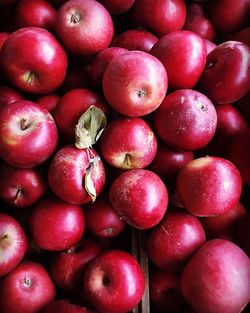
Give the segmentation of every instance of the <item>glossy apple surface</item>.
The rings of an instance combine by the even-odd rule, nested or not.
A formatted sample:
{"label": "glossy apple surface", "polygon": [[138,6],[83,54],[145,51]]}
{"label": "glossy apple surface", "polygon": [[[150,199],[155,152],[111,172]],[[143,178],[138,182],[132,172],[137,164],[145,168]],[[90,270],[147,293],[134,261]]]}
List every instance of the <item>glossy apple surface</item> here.
{"label": "glossy apple surface", "polygon": [[207,156],[196,159],[190,162],[181,169],[177,177],[176,185],[178,194],[183,205],[192,214],[198,216],[211,216],[223,214],[230,211],[238,202],[241,194],[242,186],[242,180],[239,171],[234,164],[226,159],[218,157]]}
{"label": "glossy apple surface", "polygon": [[143,51],[132,51],[122,54],[119,58],[115,58],[108,64],[103,77],[103,91],[107,101],[116,111],[124,115],[132,117],[138,117],[146,115],[152,112],[160,105],[164,98],[167,91],[168,83],[167,74],[163,65],[158,59]]}
{"label": "glossy apple surface", "polygon": [[121,313],[130,311],[141,301],[145,287],[145,281],[144,274],[141,267],[134,257],[127,252],[116,250],[108,250],[94,259],[94,260],[89,263],[85,272],[83,282],[85,291],[91,304],[99,311],[104,313]]}
{"label": "glossy apple surface", "polygon": [[250,299],[250,291],[249,287],[250,275],[250,262],[248,256],[236,245],[230,241],[219,239],[215,239],[205,243],[193,257],[184,269],[181,279],[181,289],[184,296],[188,303],[198,312],[210,313],[219,312],[229,313],[236,312],[242,312],[244,308],[248,303]]}
{"label": "glossy apple surface", "polygon": [[67,63],[67,56],[59,41],[49,32],[43,28],[35,27],[26,27],[17,30],[10,35],[3,45],[1,52],[1,66],[4,74],[10,82],[20,89],[26,92],[38,94],[44,94],[52,92],[61,86],[66,75]]}

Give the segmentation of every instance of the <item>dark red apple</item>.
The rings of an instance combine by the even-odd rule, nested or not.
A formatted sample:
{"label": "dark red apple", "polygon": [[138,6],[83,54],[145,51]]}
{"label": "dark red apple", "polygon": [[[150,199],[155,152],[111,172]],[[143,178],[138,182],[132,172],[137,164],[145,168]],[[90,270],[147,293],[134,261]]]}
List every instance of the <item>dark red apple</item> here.
{"label": "dark red apple", "polygon": [[250,46],[250,26],[245,28],[244,28],[239,31],[232,36],[231,40],[235,41],[239,41],[244,43],[249,46]]}
{"label": "dark red apple", "polygon": [[222,43],[210,52],[207,57],[206,65],[199,82],[199,89],[203,92],[215,103],[232,103],[238,100],[248,92],[250,88],[250,49],[246,44],[235,41],[228,41]]}
{"label": "dark red apple", "polygon": [[48,110],[48,112],[52,113],[55,109],[60,99],[60,96],[56,94],[51,94],[49,95],[43,96],[37,99],[36,98],[36,103]]}
{"label": "dark red apple", "polygon": [[98,154],[92,149],[85,148],[83,149],[79,149],[72,145],[68,145],[60,149],[54,157],[50,165],[48,176],[49,180],[49,184],[54,193],[63,200],[75,204],[84,204],[94,200],[100,194],[105,182],[105,170],[102,162]]}
{"label": "dark red apple", "polygon": [[43,312],[44,313],[56,313],[54,312],[61,313],[92,313],[84,307],[72,304],[66,300],[57,300],[48,304]]}
{"label": "dark red apple", "polygon": [[0,112],[0,118],[1,122],[0,127],[0,155],[2,159],[13,166],[27,168],[37,166],[49,158],[57,147],[58,137],[57,128],[53,118],[47,110],[32,102],[23,100],[24,101],[17,101],[3,107]]}
{"label": "dark red apple", "polygon": [[146,52],[150,52],[150,51],[153,46],[158,40],[158,38],[152,33],[145,30],[133,29],[131,29],[123,32],[116,36],[112,42],[112,46],[124,48],[131,51],[132,50],[138,50]]}
{"label": "dark red apple", "polygon": [[28,245],[27,239],[24,231],[19,223],[12,216],[0,212],[0,277],[4,276],[11,271],[20,263],[24,256],[27,251]]}
{"label": "dark red apple", "polygon": [[184,269],[181,279],[181,289],[184,296],[188,303],[193,307],[196,312],[210,313],[221,312],[227,313],[242,312],[244,308],[250,300],[250,290],[249,286],[250,278],[250,262],[248,256],[236,245],[230,241],[219,239],[215,239],[209,241],[203,245],[193,257]]}
{"label": "dark red apple", "polygon": [[121,218],[131,226],[140,229],[148,229],[153,227],[161,221],[166,212],[168,204],[168,192],[166,187],[158,175],[151,171],[143,169],[133,169],[122,173],[112,184],[109,193],[110,201],[111,205]]}
{"label": "dark red apple", "polygon": [[99,52],[108,47],[113,37],[114,28],[112,20],[110,15],[106,8],[98,2],[94,0],[69,0],[59,8],[55,25],[57,34],[60,39],[67,50],[73,54],[83,56],[94,55]]}
{"label": "dark red apple", "polygon": [[102,86],[102,82],[104,73],[110,61],[114,58],[128,51],[127,49],[116,47],[111,47],[103,50],[96,56],[91,65],[91,76],[92,82],[95,87],[101,88]]}
{"label": "dark red apple", "polygon": [[0,86],[0,107],[3,106],[7,105],[16,101],[23,100],[24,100],[23,95],[22,97],[21,93],[14,89],[10,87],[6,86]]}
{"label": "dark red apple", "polygon": [[7,32],[0,32],[0,52],[1,50],[1,49],[4,43],[9,36],[11,34]]}
{"label": "dark red apple", "polygon": [[150,299],[154,305],[157,309],[157,311],[164,312],[178,313],[183,312],[185,307],[186,307],[186,303],[180,289],[180,274],[164,271],[161,270],[156,267],[151,267],[149,273],[149,283]]}
{"label": "dark red apple", "polygon": [[101,153],[104,159],[112,166],[123,169],[143,168],[149,165],[154,158],[157,150],[157,140],[153,131],[149,125],[141,118],[135,118],[123,118],[117,119],[108,124],[108,125],[101,137]]}
{"label": "dark red apple", "polygon": [[73,245],[79,242],[83,234],[85,226],[85,222],[83,210],[80,206],[70,204],[62,201],[56,198],[46,198],[40,201],[35,207],[31,214],[29,222],[34,242],[40,248],[45,250],[58,251],[70,248]]}
{"label": "dark red apple", "polygon": [[119,58],[114,58],[108,65],[104,73],[103,80],[103,91],[106,98],[110,105],[119,113],[132,117],[137,117],[146,115],[158,108],[164,98],[167,91],[168,83],[167,74],[163,65],[158,59],[143,51],[130,51],[119,56]]}
{"label": "dark red apple", "polygon": [[190,162],[182,168],[178,174],[176,184],[179,197],[185,208],[192,214],[198,216],[213,216],[228,213],[238,202],[241,194],[242,186],[242,180],[239,172],[235,165],[226,159],[218,157],[207,156],[196,159]]}
{"label": "dark red apple", "polygon": [[50,93],[57,89],[62,83],[66,75],[67,63],[67,56],[61,45],[51,33],[44,29],[37,27],[26,27],[17,30],[8,37],[3,46],[1,52],[1,65],[3,72],[12,84],[26,92],[40,94]]}
{"label": "dark red apple", "polygon": [[75,136],[75,127],[81,115],[91,106],[95,106],[100,109],[107,114],[108,108],[106,104],[102,98],[96,93],[89,89],[80,88],[71,90],[62,96],[59,101],[54,111],[53,112],[53,116],[55,120],[59,130],[62,136],[65,140],[70,142],[74,142]]}
{"label": "dark red apple", "polygon": [[111,206],[108,200],[105,196],[97,199],[94,203],[86,205],[84,210],[85,214],[86,226],[89,232],[97,237],[106,238],[112,238],[120,234],[125,228],[125,223],[114,210]]}
{"label": "dark red apple", "polygon": [[151,233],[148,235],[146,243],[146,250],[149,257],[155,265],[163,270],[166,270],[172,272],[180,272],[184,266],[191,258],[198,249],[206,240],[205,233],[201,223],[197,217],[180,210],[176,210],[167,213],[161,223],[153,229]]}
{"label": "dark red apple", "polygon": [[195,150],[205,146],[211,141],[216,130],[217,122],[217,116],[215,108],[211,101],[206,96],[199,92],[191,89],[181,89],[173,92],[166,96],[166,97],[158,109],[154,113],[153,118],[156,131],[162,140],[171,147],[175,149],[188,150]]}
{"label": "dark red apple", "polygon": [[45,180],[41,173],[38,169],[34,168],[26,169],[16,168],[9,165],[3,162],[0,166],[0,197],[5,201],[15,207],[26,207],[31,205],[38,201],[45,193],[47,189],[47,185]]}
{"label": "dark red apple", "polygon": [[135,258],[127,252],[116,250],[108,250],[97,257],[89,263],[86,269],[83,280],[84,284],[84,289],[90,302],[96,309],[102,313],[123,313],[131,310],[141,301],[145,287],[145,281],[144,274],[141,267]]}
{"label": "dark red apple", "polygon": [[240,2],[236,0],[222,0],[218,1],[208,1],[208,7],[211,19],[218,29],[223,33],[233,33],[241,29],[249,24],[249,16],[250,4],[249,0],[241,0]]}
{"label": "dark red apple", "polygon": [[57,13],[55,9],[48,0],[19,0],[16,9],[16,13],[15,20],[18,28],[29,27],[39,27],[44,28],[49,30],[53,30],[55,24]]}
{"label": "dark red apple", "polygon": [[100,0],[100,1],[107,9],[110,13],[111,14],[121,14],[126,12],[131,8],[135,1],[136,0]]}
{"label": "dark red apple", "polygon": [[154,32],[160,37],[168,33],[182,29],[184,25],[186,17],[186,5],[184,0],[137,0],[134,4],[132,10],[132,17],[135,23],[141,26]]}
{"label": "dark red apple", "polygon": [[39,312],[48,304],[55,299],[56,292],[52,281],[49,275],[46,270],[41,264],[34,262],[27,261],[20,264],[1,281],[0,296],[0,305],[2,313],[35,313]]}
{"label": "dark red apple", "polygon": [[206,47],[203,39],[197,34],[192,31],[180,31],[172,32],[160,38],[156,43],[151,50],[151,54],[158,58],[163,64],[167,72],[169,83],[169,87],[174,89],[193,88],[197,83],[204,69],[206,61]]}
{"label": "dark red apple", "polygon": [[162,178],[165,183],[170,184],[175,181],[175,178],[178,172],[183,166],[195,158],[192,151],[186,151],[176,150],[171,148],[163,143],[159,143],[155,157],[149,166],[149,169],[154,172]]}
{"label": "dark red apple", "polygon": [[51,275],[57,286],[66,290],[74,292],[81,286],[83,274],[86,267],[87,263],[93,259],[102,252],[102,248],[98,242],[90,239],[83,239],[82,241],[66,250],[55,255],[51,262],[50,269]]}

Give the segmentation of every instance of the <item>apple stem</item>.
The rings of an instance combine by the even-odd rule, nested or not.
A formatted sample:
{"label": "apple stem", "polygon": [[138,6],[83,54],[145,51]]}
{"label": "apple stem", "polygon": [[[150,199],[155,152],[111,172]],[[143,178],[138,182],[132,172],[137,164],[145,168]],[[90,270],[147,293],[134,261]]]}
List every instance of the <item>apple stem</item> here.
{"label": "apple stem", "polygon": [[26,130],[31,124],[32,123],[27,123],[27,119],[26,118],[22,118],[20,121],[21,130]]}
{"label": "apple stem", "polygon": [[72,15],[70,21],[72,23],[76,24],[80,22],[81,18],[81,17],[80,13],[76,13]]}
{"label": "apple stem", "polygon": [[31,286],[31,279],[28,279],[26,276],[23,281],[26,286],[29,287]]}
{"label": "apple stem", "polygon": [[22,190],[21,189],[17,187],[17,192],[16,190],[15,198],[14,202],[16,203],[18,201],[20,194],[21,196]]}
{"label": "apple stem", "polygon": [[4,236],[3,234],[0,238],[0,241],[8,238],[8,235],[6,233]]}
{"label": "apple stem", "polygon": [[126,154],[124,160],[124,162],[129,169],[131,164],[130,154]]}

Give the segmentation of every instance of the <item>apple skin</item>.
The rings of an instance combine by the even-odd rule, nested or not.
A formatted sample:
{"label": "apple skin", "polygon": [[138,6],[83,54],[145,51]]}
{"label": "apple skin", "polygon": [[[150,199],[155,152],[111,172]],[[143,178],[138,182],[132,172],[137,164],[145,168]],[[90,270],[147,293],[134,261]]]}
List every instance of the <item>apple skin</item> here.
{"label": "apple skin", "polygon": [[41,94],[48,94],[59,88],[65,78],[67,66],[67,56],[61,45],[51,33],[44,29],[36,27],[26,27],[17,30],[10,35],[5,42],[1,50],[0,61],[1,59],[1,67],[8,80],[18,88],[28,93]]}
{"label": "apple skin", "polygon": [[209,40],[205,39],[204,40],[206,47],[207,55],[214,49],[218,46],[213,42]]}
{"label": "apple skin", "polygon": [[166,34],[175,31],[182,29],[184,25],[186,17],[186,6],[185,1],[181,0],[137,0],[134,4],[131,11],[133,21],[138,25],[150,30],[158,36],[161,37]]}
{"label": "apple skin", "polygon": [[36,103],[41,106],[48,110],[48,112],[52,113],[56,107],[60,99],[60,96],[56,94],[49,94],[51,95],[46,95],[41,97],[37,99],[36,98]]}
{"label": "apple skin", "polygon": [[65,251],[60,252],[54,256],[50,265],[50,271],[51,275],[57,286],[66,290],[74,292],[81,286],[83,274],[87,264],[89,262],[102,252],[102,248],[98,242],[91,239],[84,239],[74,246],[71,247]]}
{"label": "apple skin", "polygon": [[102,197],[97,199],[94,203],[88,204],[86,205],[84,210],[85,214],[86,226],[90,233],[97,237],[106,238],[112,238],[118,236],[125,228],[126,224],[117,214],[111,206],[107,198],[106,197]]}
{"label": "apple skin", "polygon": [[[86,149],[79,149],[72,145],[67,145],[60,149],[53,158],[51,162],[48,174],[49,184],[52,190],[58,197],[67,202],[74,204],[86,204],[92,200],[83,183],[86,178],[86,171],[90,166],[90,178],[91,176],[96,192],[97,197],[102,190],[105,182],[105,171],[103,163],[96,152],[92,148],[91,151],[85,148]],[[94,159],[93,163],[90,157]]]}
{"label": "apple skin", "polygon": [[96,54],[109,46],[113,37],[114,29],[113,23],[110,14],[102,4],[94,0],[69,0],[59,8],[55,25],[56,34],[69,52],[75,55],[87,56]]}
{"label": "apple skin", "polygon": [[7,32],[0,32],[0,52],[1,50],[1,49],[4,43],[9,36],[11,34]]}
{"label": "apple skin", "polygon": [[189,89],[180,89],[182,90],[177,90],[167,95],[158,109],[154,112],[153,119],[156,130],[156,132],[164,142],[174,149],[187,150],[195,150],[206,146],[212,139],[215,133],[217,124],[217,116],[215,108],[211,101],[203,94],[197,91]]}
{"label": "apple skin", "polygon": [[248,256],[236,245],[230,241],[219,239],[214,239],[205,243],[192,258],[183,270],[181,280],[181,289],[184,296],[187,301],[197,312],[210,313],[229,313],[242,312],[244,308],[248,303],[250,299],[250,291],[249,287],[250,275],[250,262]]}
{"label": "apple skin", "polygon": [[47,186],[46,182],[44,178],[38,169],[34,168],[26,169],[16,168],[11,166],[6,163],[2,163],[0,166],[0,197],[5,201],[15,207],[23,208],[31,205],[38,201],[45,193],[47,190]]}
{"label": "apple skin", "polygon": [[104,73],[103,80],[103,90],[105,98],[108,102],[117,112],[130,117],[138,117],[146,115],[154,111],[160,105],[164,98],[167,91],[168,83],[168,78],[164,67],[158,59],[143,51],[130,51],[119,56],[119,58],[114,58],[108,65]]}
{"label": "apple skin", "polygon": [[250,85],[249,79],[250,75],[250,49],[246,44],[235,41],[228,41],[222,43],[214,49],[208,54],[205,68],[199,81],[199,90],[208,96],[210,100],[217,104],[228,103],[232,103],[238,100],[242,97],[249,91]]}
{"label": "apple skin", "polygon": [[135,118],[121,118],[110,122],[104,131],[100,140],[101,153],[104,159],[112,166],[123,169],[144,168],[150,164],[154,158],[157,150],[157,139],[151,127],[141,118],[133,117]]}
{"label": "apple skin", "polygon": [[111,45],[115,47],[119,47],[124,48],[131,51],[132,50],[138,50],[146,52],[150,52],[153,46],[158,40],[158,38],[153,34],[152,33],[145,30],[133,29],[131,29],[123,32],[116,36],[112,42]]}
{"label": "apple skin", "polygon": [[235,41],[239,41],[244,43],[249,46],[250,46],[250,26],[245,28],[244,28],[239,31],[232,36],[231,40]]}
{"label": "apple skin", "polygon": [[10,104],[16,101],[23,100],[24,100],[23,95],[22,97],[21,93],[14,89],[10,87],[6,86],[0,86],[0,108],[3,106]]}
{"label": "apple skin", "polygon": [[133,256],[126,252],[118,250],[108,250],[98,256],[88,264],[85,272],[83,281],[86,294],[89,301],[100,313],[123,313],[131,310],[141,301],[145,287],[145,281],[144,274],[141,267],[137,261]]}
{"label": "apple skin", "polygon": [[42,249],[52,251],[58,251],[70,248],[73,245],[79,242],[84,232],[85,224],[85,220],[83,211],[81,207],[64,202],[56,198],[46,198],[37,203],[31,214],[29,222],[33,239],[37,246]]}
{"label": "apple skin", "polygon": [[243,0],[239,2],[236,0],[222,0],[218,1],[208,1],[208,10],[210,14],[210,18],[218,29],[223,33],[233,33],[243,28],[249,24],[249,14],[250,4],[248,0]]}
{"label": "apple skin", "polygon": [[102,86],[102,82],[104,73],[110,61],[114,58],[126,52],[128,52],[128,50],[123,48],[117,47],[110,47],[103,50],[99,53],[97,55],[93,61],[91,65],[91,78],[93,85],[97,88],[101,88]]}
{"label": "apple skin", "polygon": [[39,165],[50,157],[57,147],[58,139],[58,134],[56,125],[53,118],[47,110],[32,102],[23,100],[24,101],[17,101],[3,107],[0,112],[0,118],[1,122],[0,129],[0,154],[1,158],[11,165],[16,167],[29,168]]}
{"label": "apple skin", "polygon": [[1,282],[0,295],[0,305],[2,313],[35,313],[41,310],[49,303],[55,299],[56,291],[53,283],[45,268],[40,264],[35,262],[27,261],[21,263],[12,271],[7,275],[4,278]]}
{"label": "apple skin", "polygon": [[146,248],[147,254],[153,263],[162,270],[173,272],[180,272],[196,251],[206,240],[205,233],[201,223],[198,218],[181,210],[175,210],[167,213],[161,222],[160,225],[156,226],[148,236],[146,242]]}
{"label": "apple skin", "polygon": [[206,47],[203,39],[197,33],[182,30],[183,31],[172,32],[160,38],[156,43],[151,50],[151,54],[158,58],[162,63],[166,69],[169,81],[169,87],[175,89],[193,88],[197,83],[204,69],[206,61]]}
{"label": "apple skin", "polygon": [[106,8],[109,12],[111,14],[121,14],[126,12],[131,8],[135,1],[136,0],[100,0],[100,1]]}
{"label": "apple skin", "polygon": [[12,216],[0,212],[0,256],[1,254],[0,263],[0,277],[1,277],[7,274],[11,271],[20,263],[24,256],[28,248],[28,244],[26,236],[24,231],[19,223]]}
{"label": "apple skin", "polygon": [[143,169],[134,169],[123,172],[112,184],[109,193],[109,197],[111,205],[121,218],[131,226],[140,229],[148,229],[153,227],[161,221],[166,212],[168,204],[168,192],[166,187],[160,177],[153,172]]}
{"label": "apple skin", "polygon": [[224,158],[207,156],[196,159],[190,162],[182,168],[178,174],[176,182],[177,192],[184,207],[192,214],[196,216],[213,216],[227,213],[238,203],[242,189],[242,180],[239,171],[234,164]]}
{"label": "apple skin", "polygon": [[232,139],[228,147],[227,156],[228,159],[236,165],[239,170],[240,171],[243,183],[244,184],[249,186],[250,184],[250,162],[249,158],[250,154],[250,141],[249,143],[250,135],[250,129],[248,126],[248,128],[241,132],[235,135]]}
{"label": "apple skin", "polygon": [[149,271],[149,283],[150,299],[151,301],[157,309],[157,311],[163,312],[167,312],[176,313],[184,312],[184,308],[186,307],[186,303],[180,289],[180,275],[172,272],[163,271],[156,267],[151,267]]}
{"label": "apple skin", "polygon": [[246,209],[239,201],[230,211],[224,214],[216,216],[200,218],[200,220],[205,230],[206,235],[208,239],[214,239],[218,238],[223,239],[227,239],[233,241],[237,240],[236,239],[236,231],[239,221],[245,217],[246,217]]}
{"label": "apple skin", "polygon": [[162,178],[162,180],[168,184],[170,184],[175,181],[176,176],[178,172],[183,166],[189,162],[194,159],[194,154],[190,151],[186,151],[176,150],[171,148],[164,143],[160,142],[158,145],[157,151],[155,157],[148,167],[148,169],[154,172]]}
{"label": "apple skin", "polygon": [[48,1],[44,0],[20,0],[17,5],[15,14],[16,14],[15,18],[16,22],[18,28],[29,27],[39,27],[50,30],[53,30],[55,24],[57,13],[55,9]]}
{"label": "apple skin", "polygon": [[84,307],[72,304],[66,300],[57,300],[48,304],[43,312],[44,313],[56,313],[54,312],[61,313],[92,313]]}
{"label": "apple skin", "polygon": [[59,131],[65,141],[70,142],[74,142],[75,137],[74,133],[78,120],[83,113],[92,105],[93,105],[99,108],[105,113],[107,114],[108,110],[108,107],[104,100],[100,98],[98,94],[89,89],[82,88],[78,88],[69,91],[62,96],[53,112],[53,116],[57,125]]}

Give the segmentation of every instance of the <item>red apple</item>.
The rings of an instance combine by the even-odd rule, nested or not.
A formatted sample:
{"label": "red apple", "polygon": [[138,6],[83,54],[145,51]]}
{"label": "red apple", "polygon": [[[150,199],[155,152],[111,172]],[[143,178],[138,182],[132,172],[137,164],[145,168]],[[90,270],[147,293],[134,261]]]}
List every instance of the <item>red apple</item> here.
{"label": "red apple", "polygon": [[204,39],[204,40],[206,47],[207,55],[214,49],[218,46],[213,42],[206,39]]}
{"label": "red apple", "polygon": [[112,20],[110,15],[106,8],[98,2],[94,0],[69,0],[59,8],[55,26],[57,35],[61,40],[64,46],[73,54],[84,56],[93,55],[108,47],[113,37],[114,28]]}
{"label": "red apple", "polygon": [[119,56],[119,58],[114,58],[108,65],[104,73],[103,80],[103,91],[106,98],[110,105],[118,112],[125,115],[135,117],[146,115],[158,108],[164,98],[167,91],[168,81],[166,72],[163,65],[158,59],[143,51],[130,51]]}
{"label": "red apple", "polygon": [[157,309],[157,311],[164,312],[178,313],[183,312],[185,307],[186,307],[186,303],[180,289],[180,274],[170,272],[162,271],[156,267],[152,267],[154,268],[150,268],[149,275],[149,283],[150,299],[154,305]]}
{"label": "red apple", "polygon": [[0,277],[4,276],[11,271],[20,263],[24,256],[27,250],[28,244],[24,231],[19,223],[11,216],[0,212]]}
{"label": "red apple", "polygon": [[102,87],[102,82],[104,73],[108,65],[112,59],[128,51],[127,49],[116,47],[111,47],[103,50],[96,56],[91,65],[91,76],[92,82],[94,86],[99,88]]}
{"label": "red apple", "polygon": [[161,142],[158,146],[157,151],[155,157],[149,166],[149,169],[154,172],[162,178],[165,183],[170,184],[175,181],[176,176],[178,172],[183,166],[189,162],[194,159],[194,157],[193,152],[189,151],[182,151],[173,149],[166,145],[162,143]]}
{"label": "red apple", "polygon": [[57,286],[66,290],[74,292],[81,286],[83,274],[86,267],[87,263],[93,259],[102,252],[102,248],[98,242],[90,239],[83,239],[81,242],[71,247],[65,251],[61,252],[54,256],[51,263],[50,267],[50,271],[53,278]]}
{"label": "red apple", "polygon": [[234,34],[233,35],[231,39],[231,40],[235,41],[239,41],[244,43],[249,46],[250,46],[250,27],[248,27],[241,29],[241,30]]}
{"label": "red apple", "polygon": [[230,241],[219,239],[214,239],[204,244],[193,257],[184,269],[181,279],[181,290],[188,303],[193,307],[196,312],[211,313],[231,313],[242,312],[244,308],[250,300],[250,290],[249,286],[250,278],[250,262],[248,256],[236,245]]}
{"label": "red apple", "polygon": [[70,142],[74,142],[75,136],[75,127],[81,115],[91,106],[95,106],[100,109],[107,114],[108,108],[106,104],[102,98],[96,93],[89,89],[80,88],[71,90],[62,96],[59,101],[53,113],[56,123],[60,132],[62,136],[65,140]]}
{"label": "red apple", "polygon": [[67,66],[67,56],[64,50],[58,41],[51,33],[44,29],[36,27],[26,27],[17,30],[8,37],[3,46],[1,52],[1,65],[3,72],[12,84],[26,92],[38,94],[51,93],[61,85],[65,77]]}
{"label": "red apple", "polygon": [[108,200],[105,196],[97,199],[94,203],[86,205],[84,210],[85,214],[86,226],[89,232],[94,235],[98,237],[105,238],[112,238],[119,235],[125,228],[125,222],[120,218],[111,206]]}
{"label": "red apple", "polygon": [[146,250],[149,257],[155,265],[163,270],[166,270],[172,272],[180,272],[200,246],[204,243],[206,239],[204,230],[198,218],[187,213],[184,211],[176,210],[167,213],[161,223],[153,229],[151,233],[148,235],[146,243]]}
{"label": "red apple", "polygon": [[250,4],[249,0],[241,0],[240,2],[236,0],[222,0],[218,1],[209,1],[208,4],[209,13],[212,20],[216,26],[221,32],[228,33],[232,33],[237,31],[248,25],[249,20],[249,16]]}
{"label": "red apple", "polygon": [[39,27],[51,30],[54,28],[56,19],[57,13],[54,7],[46,0],[19,0],[16,9],[16,14],[15,18],[18,28],[27,27]]}
{"label": "red apple", "polygon": [[7,32],[0,32],[0,52],[1,50],[1,49],[4,43],[9,36],[10,34]]}
{"label": "red apple", "polygon": [[130,311],[141,301],[145,287],[145,278],[142,269],[139,264],[133,256],[126,252],[117,250],[108,250],[97,257],[88,264],[84,276],[84,289],[90,302],[96,309],[102,313],[122,313]]}
{"label": "red apple", "polygon": [[166,97],[158,109],[154,112],[154,124],[157,132],[163,141],[174,149],[189,150],[195,150],[205,146],[211,141],[216,130],[217,122],[217,116],[215,108],[211,101],[203,94],[197,91],[189,89],[183,89],[181,90],[177,90],[166,96]]}
{"label": "red apple", "polygon": [[101,137],[101,152],[104,159],[112,166],[123,169],[144,168],[150,164],[155,156],[157,149],[157,140],[152,129],[150,127],[142,118],[138,118],[129,118],[117,119],[108,124],[108,125]]}
{"label": "red apple", "polygon": [[73,245],[79,242],[83,234],[85,225],[84,213],[81,207],[67,203],[55,198],[45,198],[37,204],[32,212],[29,223],[34,241],[39,248],[52,251],[58,251],[70,248]]}
{"label": "red apple", "polygon": [[92,313],[84,307],[72,304],[66,300],[57,300],[48,304],[43,312],[44,313],[56,313],[54,312],[61,313]]}
{"label": "red apple", "polygon": [[124,48],[131,51],[132,50],[138,50],[146,52],[150,52],[150,51],[153,46],[158,40],[158,38],[152,33],[145,30],[133,29],[131,29],[123,32],[116,36],[112,42],[112,46]]}
{"label": "red apple", "polygon": [[50,165],[48,176],[51,189],[61,199],[70,203],[77,204],[84,204],[93,200],[100,194],[105,182],[105,172],[103,164],[97,153],[92,149],[85,148],[83,149],[79,149],[72,145],[68,145],[60,149],[54,157]]}
{"label": "red apple", "polygon": [[100,0],[100,1],[107,9],[110,13],[111,14],[119,14],[127,12],[132,6],[134,4],[135,0]]}
{"label": "red apple", "polygon": [[0,296],[0,305],[2,313],[34,313],[39,312],[49,303],[54,300],[55,296],[55,288],[52,281],[44,267],[38,263],[34,262],[24,262],[20,264],[1,281]]}
{"label": "red apple", "polygon": [[152,55],[158,58],[162,62],[166,69],[169,81],[169,87],[176,89],[193,88],[197,83],[203,71],[206,61],[206,47],[203,39],[196,33],[189,31],[175,31],[177,32],[172,32],[160,38],[156,43],[151,50]]}
{"label": "red apple", "polygon": [[152,228],[160,222],[165,214],[168,204],[168,192],[165,185],[158,175],[148,170],[142,169],[132,169],[123,173],[112,183],[109,194],[111,205],[121,218],[131,226],[136,228],[143,229]]}
{"label": "red apple", "polygon": [[185,22],[186,16],[186,5],[184,0],[137,0],[134,4],[132,11],[132,17],[135,23],[143,27],[152,31],[160,37],[168,33],[182,29]]}
{"label": "red apple", "polygon": [[196,159],[190,162],[182,168],[178,174],[176,183],[178,195],[185,208],[192,214],[198,216],[213,216],[228,213],[238,202],[241,194],[242,186],[242,182],[240,174],[238,170],[233,163],[223,158],[206,156]]}
{"label": "red apple", "polygon": [[16,101],[23,100],[24,100],[23,96],[16,90],[10,87],[6,86],[0,86],[0,107],[3,106],[10,104]]}
{"label": "red apple", "polygon": [[238,100],[248,92],[250,87],[250,49],[246,44],[235,41],[228,41],[222,43],[210,52],[207,57],[206,65],[199,82],[199,89],[203,92],[215,103],[232,103]]}
{"label": "red apple", "polygon": [[14,166],[26,168],[37,166],[49,158],[56,148],[58,139],[57,129],[54,120],[47,110],[32,102],[23,100],[12,103],[3,107],[0,112],[0,118],[1,122],[0,129],[0,155],[3,160]]}
{"label": "red apple", "polygon": [[60,96],[56,94],[51,94],[49,95],[43,96],[37,99],[36,98],[36,103],[48,110],[48,112],[52,113],[55,109],[60,99]]}
{"label": "red apple", "polygon": [[39,170],[35,168],[26,169],[16,168],[9,165],[3,162],[0,166],[0,197],[5,201],[15,207],[26,207],[31,205],[38,201],[45,193],[47,189],[47,185],[44,178]]}

